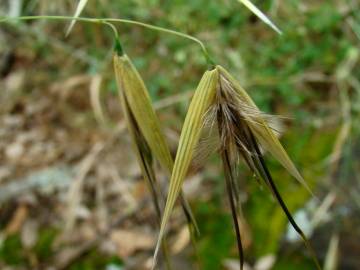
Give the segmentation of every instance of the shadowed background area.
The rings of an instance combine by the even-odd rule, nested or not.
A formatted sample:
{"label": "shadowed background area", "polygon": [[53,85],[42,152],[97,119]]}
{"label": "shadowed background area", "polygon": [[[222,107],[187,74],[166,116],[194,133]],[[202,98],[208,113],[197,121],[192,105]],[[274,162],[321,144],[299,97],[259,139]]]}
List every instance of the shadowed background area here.
{"label": "shadowed background area", "polygon": [[[69,22],[39,20],[0,24],[0,269],[112,269],[149,269],[158,233],[155,211],[132,149],[121,111],[111,60],[113,43],[112,32],[104,25],[77,22],[69,36],[65,35]],[[81,15],[87,17],[110,17],[131,19],[173,29],[196,36],[204,42],[216,62],[230,70],[261,109],[266,113],[283,116],[275,125],[281,132],[281,142],[315,194],[315,199],[302,187],[269,155],[265,155],[274,179],[295,219],[309,238],[325,270],[360,270],[360,175],[360,121],[360,3],[356,0],[343,1],[271,0],[253,2],[270,17],[283,32],[280,36],[235,0],[208,1],[133,0],[125,1],[95,0],[88,2]],[[199,45],[188,40],[136,26],[116,24],[125,50],[146,82],[172,152],[175,156],[180,131],[193,91],[207,67]],[[189,173],[184,188],[200,227],[201,235],[197,241],[197,256],[192,248],[181,208],[177,206],[170,222],[168,239],[175,269],[238,270],[236,242],[226,195],[224,177],[219,158],[214,154],[201,166],[193,165]],[[289,225],[285,216],[266,188],[262,187],[242,163],[238,176],[243,212],[241,223],[247,270],[281,270],[314,269],[309,253]],[[41,15],[74,15],[78,1],[66,0],[0,0],[0,16]],[[165,189],[166,174],[156,167]]]}

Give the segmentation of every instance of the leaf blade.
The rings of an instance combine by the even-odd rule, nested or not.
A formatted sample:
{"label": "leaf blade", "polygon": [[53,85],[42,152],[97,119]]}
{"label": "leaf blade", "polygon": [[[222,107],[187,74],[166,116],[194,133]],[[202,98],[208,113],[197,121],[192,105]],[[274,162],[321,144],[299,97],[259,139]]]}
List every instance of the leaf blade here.
{"label": "leaf blade", "polygon": [[[89,0],[80,0],[77,6],[74,16],[74,18],[78,18],[79,17],[81,13],[84,9],[88,1]],[[70,24],[66,32],[66,36],[68,36],[73,28],[76,22],[76,21],[77,20],[73,19]]]}
{"label": "leaf blade", "polygon": [[275,31],[279,34],[280,34],[281,36],[282,32],[267,16],[259,9],[249,0],[237,0],[244,5],[260,19],[266,24],[268,25]]}

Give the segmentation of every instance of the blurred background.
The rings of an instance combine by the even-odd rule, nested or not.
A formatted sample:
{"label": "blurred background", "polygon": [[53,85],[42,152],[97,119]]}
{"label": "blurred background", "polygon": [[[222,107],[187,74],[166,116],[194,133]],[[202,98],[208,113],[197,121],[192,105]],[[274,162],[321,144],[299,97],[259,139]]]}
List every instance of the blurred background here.
{"label": "blurred background", "polygon": [[[149,200],[149,194],[130,146],[117,95],[111,60],[113,43],[111,31],[104,26],[78,22],[69,36],[64,37],[68,22],[38,20],[0,25],[0,269],[112,269],[149,269],[158,231],[153,207]],[[283,35],[278,35],[236,0],[208,1],[131,0],[127,1],[94,0],[87,3],[82,16],[128,18],[189,33],[203,40],[217,63],[227,68],[240,82],[263,111],[283,116],[281,141],[315,194],[315,199],[276,162],[267,156],[268,163],[282,195],[298,223],[310,239],[325,270],[360,270],[360,117],[360,2],[356,0],[341,1],[279,0],[252,1],[282,29]],[[174,155],[189,100],[206,67],[199,46],[187,40],[135,26],[117,24],[123,45],[146,82]],[[220,161],[215,154],[202,166],[192,168],[184,187],[200,227],[201,235],[197,242],[197,257],[191,245],[181,210],[177,207],[172,217],[168,239],[175,269],[238,270],[237,250]],[[245,166],[241,166],[239,178],[244,215],[241,226],[248,270],[299,270],[315,268],[308,252],[289,225],[285,216],[269,192],[257,183]],[[39,15],[73,15],[78,3],[72,0],[0,0],[0,16]]]}

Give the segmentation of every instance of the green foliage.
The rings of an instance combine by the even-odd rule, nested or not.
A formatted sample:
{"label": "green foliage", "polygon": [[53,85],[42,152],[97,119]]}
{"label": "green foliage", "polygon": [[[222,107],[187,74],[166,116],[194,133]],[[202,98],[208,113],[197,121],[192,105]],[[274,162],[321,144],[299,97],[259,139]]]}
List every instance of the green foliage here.
{"label": "green foliage", "polygon": [[200,262],[200,269],[216,270],[221,269],[222,261],[226,257],[230,256],[232,248],[236,241],[235,239],[230,216],[228,213],[224,213],[216,202],[213,201],[204,203],[202,202],[198,204],[195,210],[195,214],[199,223],[199,227],[202,236],[198,243],[198,250]]}
{"label": "green foliage", "polygon": [[50,229],[45,229],[40,232],[38,241],[37,242],[34,248],[34,251],[37,256],[40,260],[45,260],[49,258],[52,254],[52,245],[58,232],[56,230],[49,228]]}
{"label": "green foliage", "polygon": [[26,265],[29,263],[27,254],[34,254],[37,259],[44,261],[48,260],[51,256],[53,254],[52,249],[52,245],[56,235],[57,235],[57,230],[49,228],[39,231],[39,237],[34,247],[28,250],[24,249],[23,244],[22,246],[20,235],[18,234],[9,235],[4,241],[0,249],[0,262],[1,260],[10,265]]}
{"label": "green foliage", "polygon": [[105,256],[102,254],[100,254],[98,250],[94,249],[93,249],[83,258],[82,258],[73,264],[69,269],[70,270],[91,270],[102,269],[106,269],[106,266],[110,265],[121,266],[122,264],[121,260],[118,257],[114,256]]}
{"label": "green foliage", "polygon": [[24,264],[25,260],[22,248],[20,236],[17,233],[6,238],[2,244],[2,245],[0,249],[0,261],[4,261],[6,264],[13,265],[19,265]]}
{"label": "green foliage", "polygon": [[289,259],[289,257],[279,258],[275,265],[273,269],[280,270],[289,270],[289,269],[293,270],[297,270],[312,269],[313,267],[312,261],[304,259],[302,256],[296,255],[293,254]]}

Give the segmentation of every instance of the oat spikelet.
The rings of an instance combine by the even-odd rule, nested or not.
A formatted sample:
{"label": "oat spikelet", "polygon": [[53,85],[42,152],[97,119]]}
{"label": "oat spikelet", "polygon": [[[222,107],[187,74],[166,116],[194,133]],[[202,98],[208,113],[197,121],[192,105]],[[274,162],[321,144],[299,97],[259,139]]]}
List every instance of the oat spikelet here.
{"label": "oat spikelet", "polygon": [[[152,164],[154,159],[158,160],[163,169],[170,175],[173,167],[173,161],[167,144],[154,109],[152,105],[150,97],[144,83],[136,69],[127,55],[121,53],[121,55],[115,53],[113,58],[114,64],[114,68],[121,101],[125,116],[126,121],[137,157],[139,163],[143,174],[148,183],[159,218],[159,224],[161,219],[161,210],[160,201],[157,197],[162,197],[160,190],[157,186]],[[180,193],[181,204],[187,220],[189,224],[191,233],[198,232],[197,225],[190,208],[182,193]],[[121,51],[120,47],[117,51]]]}
{"label": "oat spikelet", "polygon": [[114,54],[114,67],[118,85],[126,97],[128,104],[141,131],[155,157],[158,159],[161,165],[166,171],[171,172],[173,165],[173,161],[169,149],[162,132],[158,118],[153,107],[149,94],[143,81],[136,69],[127,55],[119,56]]}
{"label": "oat spikelet", "polygon": [[154,256],[153,269],[155,268],[159,248],[161,241],[164,236],[167,224],[184,180],[193,156],[195,148],[198,142],[203,125],[204,116],[209,107],[213,102],[216,90],[218,78],[218,69],[213,69],[213,70],[205,72],[196,90],[189,107],[181,133],[179,143],[169,187],[168,195],[164,212],[160,229],[157,246],[156,247]]}
{"label": "oat spikelet", "polygon": [[[114,56],[114,66],[118,87],[124,93],[130,109],[139,128],[149,147],[151,152],[163,168],[168,174],[170,177],[173,167],[173,160],[168,145],[162,132],[159,120],[154,109],[147,89],[142,79],[130,59],[126,54],[120,56],[116,54]],[[181,192],[180,197],[184,212],[189,223],[191,223],[194,228],[195,232],[198,232],[198,228],[194,217],[187,201]]]}

